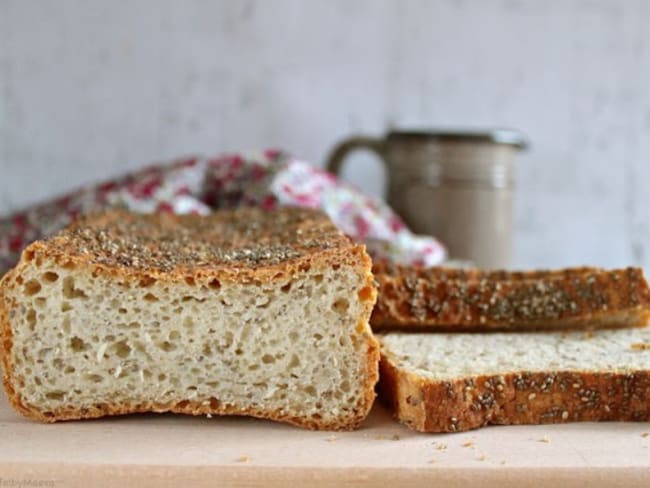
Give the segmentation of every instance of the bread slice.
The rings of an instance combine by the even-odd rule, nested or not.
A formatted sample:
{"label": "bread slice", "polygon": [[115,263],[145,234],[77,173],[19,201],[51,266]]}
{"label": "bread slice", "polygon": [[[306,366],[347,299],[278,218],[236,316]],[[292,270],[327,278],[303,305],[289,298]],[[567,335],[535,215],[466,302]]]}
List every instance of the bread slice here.
{"label": "bread slice", "polygon": [[36,242],[25,249],[19,264],[2,279],[0,305],[5,389],[12,405],[23,414],[47,422],[141,412],[164,412],[249,415],[287,422],[312,429],[351,429],[358,426],[372,406],[380,351],[367,323],[376,297],[366,249],[343,236],[325,215],[317,211],[288,208],[270,212],[252,209],[218,212],[209,217],[135,214],[119,211],[84,218],[49,240]]}
{"label": "bread slice", "polygon": [[378,335],[382,350],[379,391],[380,399],[391,408],[395,417],[412,429],[424,432],[458,432],[493,424],[541,424],[580,421],[650,421],[650,328],[601,330],[592,332],[452,333],[425,334],[396,332]]}
{"label": "bread slice", "polygon": [[376,264],[373,270],[379,286],[379,298],[371,318],[373,330],[397,329],[452,330],[483,330],[490,329],[515,330],[615,327],[638,327],[646,325],[650,316],[650,289],[640,268],[605,270],[597,268],[573,268],[561,270],[520,272],[469,270],[442,268],[420,268]]}

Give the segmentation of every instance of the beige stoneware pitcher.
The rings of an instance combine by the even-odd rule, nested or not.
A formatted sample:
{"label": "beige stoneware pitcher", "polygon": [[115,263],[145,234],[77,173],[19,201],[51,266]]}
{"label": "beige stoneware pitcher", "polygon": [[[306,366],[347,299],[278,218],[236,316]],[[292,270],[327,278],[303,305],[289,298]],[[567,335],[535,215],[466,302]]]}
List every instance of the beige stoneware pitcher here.
{"label": "beige stoneware pitcher", "polygon": [[515,155],[528,145],[523,136],[514,130],[494,130],[481,132],[457,131],[392,131],[380,138],[361,136],[352,137],[339,144],[330,155],[327,169],[338,174],[345,159],[352,150],[365,149],[373,151],[385,162],[387,178],[387,201],[400,214],[411,229],[418,233],[434,235],[447,246],[452,259],[469,260],[482,268],[506,268],[511,265],[513,250],[513,195],[515,180]]}

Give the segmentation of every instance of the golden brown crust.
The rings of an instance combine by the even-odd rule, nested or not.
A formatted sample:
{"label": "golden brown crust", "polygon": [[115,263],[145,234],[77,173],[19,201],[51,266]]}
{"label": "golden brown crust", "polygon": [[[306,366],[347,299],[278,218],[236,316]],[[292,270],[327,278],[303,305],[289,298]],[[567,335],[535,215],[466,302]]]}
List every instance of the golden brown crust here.
{"label": "golden brown crust", "polygon": [[603,270],[595,268],[577,268],[553,271],[512,272],[471,270],[374,265],[375,278],[379,285],[379,299],[371,318],[373,330],[382,330],[390,328],[433,329],[439,330],[496,329],[500,330],[596,327],[630,327],[645,326],[650,316],[650,290],[640,268],[630,268],[615,270]]}
{"label": "golden brown crust", "polygon": [[[322,212],[302,209],[282,209],[275,212],[284,222],[282,231],[272,230],[268,213],[253,209],[241,209],[236,211],[214,213],[212,218],[181,216],[153,216],[137,215],[122,211],[112,211],[102,215],[83,218],[51,239],[32,243],[23,252],[20,262],[0,280],[0,330],[3,371],[3,384],[10,404],[19,412],[28,417],[45,422],[50,422],[147,412],[172,412],[196,415],[245,415],[285,422],[310,429],[333,430],[357,429],[372,407],[378,375],[379,346],[367,322],[378,296],[371,271],[371,261],[363,245],[354,244],[337,230]],[[292,416],[287,412],[223,405],[215,397],[208,403],[189,401],[171,404],[144,402],[140,404],[107,403],[81,408],[73,406],[46,413],[24,402],[19,393],[20,385],[14,385],[11,360],[12,338],[10,314],[18,305],[15,300],[7,298],[7,292],[17,286],[22,270],[32,265],[40,266],[44,260],[53,260],[59,265],[69,269],[84,268],[96,275],[108,275],[117,280],[147,286],[157,280],[171,283],[190,280],[198,285],[213,286],[225,280],[241,282],[260,282],[284,279],[296,272],[333,266],[354,265],[364,272],[365,280],[358,292],[365,308],[357,327],[365,338],[367,347],[363,396],[353,411],[332,421]],[[123,249],[111,254],[114,241],[132,225],[138,226],[147,221],[148,228],[138,230],[146,239],[136,240],[130,239]],[[250,223],[259,222],[261,226],[252,231],[218,233],[233,222],[244,218]],[[172,242],[167,248],[159,243],[173,240],[174,233],[184,227],[190,231],[182,247]],[[135,263],[128,249],[138,242],[151,250]],[[182,253],[174,259],[162,264],[155,261],[160,254],[164,257],[173,252]],[[296,235],[286,241],[285,251],[273,254],[286,233]],[[194,253],[199,248],[205,248],[207,254],[199,255],[200,260],[193,266]],[[98,238],[98,249],[82,242]],[[93,230],[84,237],[79,237],[87,227]],[[109,237],[99,238],[101,232],[107,233]],[[223,256],[234,252],[230,259]],[[211,225],[212,231],[204,230]]]}
{"label": "golden brown crust", "polygon": [[248,273],[263,269],[282,268],[288,263],[307,260],[324,252],[354,247],[353,243],[338,230],[325,214],[317,210],[288,207],[270,211],[253,208],[245,208],[216,212],[208,216],[161,214],[137,214],[116,209],[105,213],[83,216],[47,241],[47,254],[90,265],[102,265],[110,268],[136,270],[141,273],[194,272],[204,270],[211,272],[222,271],[229,276]]}
{"label": "golden brown crust", "polygon": [[394,417],[412,429],[423,432],[459,432],[490,425],[545,424],[584,421],[650,421],[650,371],[605,372],[570,372],[554,371],[533,373],[515,372],[498,375],[479,375],[448,381],[442,381],[425,378],[399,368],[383,353],[380,368],[379,397],[390,409]]}

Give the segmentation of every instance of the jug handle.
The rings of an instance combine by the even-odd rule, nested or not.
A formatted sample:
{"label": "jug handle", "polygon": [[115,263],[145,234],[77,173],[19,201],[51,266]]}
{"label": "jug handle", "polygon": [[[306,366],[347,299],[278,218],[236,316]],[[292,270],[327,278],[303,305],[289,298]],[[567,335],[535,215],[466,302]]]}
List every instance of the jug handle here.
{"label": "jug handle", "polygon": [[353,136],[341,142],[333,149],[328,158],[326,167],[329,172],[339,175],[345,159],[350,152],[361,149],[369,150],[377,155],[384,162],[384,140],[377,138],[365,136]]}

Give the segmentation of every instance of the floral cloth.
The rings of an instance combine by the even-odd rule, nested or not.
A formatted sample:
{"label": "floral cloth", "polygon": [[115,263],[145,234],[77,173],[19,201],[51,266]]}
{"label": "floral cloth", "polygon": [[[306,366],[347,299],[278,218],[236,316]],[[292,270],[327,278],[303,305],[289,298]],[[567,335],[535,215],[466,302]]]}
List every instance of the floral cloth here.
{"label": "floral cloth", "polygon": [[359,190],[328,173],[280,151],[268,150],[261,153],[225,155],[214,158],[189,158],[175,161],[165,165],[155,165],[114,180],[83,188],[64,196],[0,219],[0,276],[15,263],[23,247],[34,240],[51,235],[69,223],[79,214],[101,210],[113,206],[121,206],[137,212],[163,212],[208,214],[215,209],[242,206],[260,206],[269,210],[279,205],[301,206],[322,209],[342,231],[357,241],[365,243],[374,259],[382,259],[404,264],[420,264],[426,266],[438,265],[445,259],[445,248],[432,237],[417,236],[410,232],[399,217],[382,201],[365,196]]}

